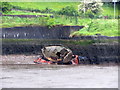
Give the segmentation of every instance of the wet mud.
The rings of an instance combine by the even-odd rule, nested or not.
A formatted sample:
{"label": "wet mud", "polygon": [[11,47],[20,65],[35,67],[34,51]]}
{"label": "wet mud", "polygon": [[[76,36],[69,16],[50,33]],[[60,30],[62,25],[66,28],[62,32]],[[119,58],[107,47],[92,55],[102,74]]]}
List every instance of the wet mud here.
{"label": "wet mud", "polygon": [[36,57],[36,55],[27,56],[25,55],[3,55],[2,58],[2,67],[0,64],[0,66],[2,69],[2,76],[0,79],[2,82],[1,87],[4,88],[117,88],[118,86],[118,66],[116,65],[46,65],[34,64],[33,61]]}

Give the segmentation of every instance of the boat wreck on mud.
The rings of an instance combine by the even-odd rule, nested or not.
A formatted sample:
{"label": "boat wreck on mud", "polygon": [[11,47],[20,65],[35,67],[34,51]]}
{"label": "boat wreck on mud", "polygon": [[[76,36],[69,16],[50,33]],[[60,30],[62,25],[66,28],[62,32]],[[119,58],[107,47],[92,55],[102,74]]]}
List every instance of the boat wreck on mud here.
{"label": "boat wreck on mud", "polygon": [[39,64],[51,64],[66,65],[72,65],[72,64],[76,65],[80,64],[80,61],[83,60],[87,60],[87,58],[85,57],[81,57],[77,55],[73,55],[72,51],[68,48],[61,46],[48,46],[46,47],[45,47],[41,49],[42,51],[43,56],[38,57],[35,61],[34,59],[34,63]]}

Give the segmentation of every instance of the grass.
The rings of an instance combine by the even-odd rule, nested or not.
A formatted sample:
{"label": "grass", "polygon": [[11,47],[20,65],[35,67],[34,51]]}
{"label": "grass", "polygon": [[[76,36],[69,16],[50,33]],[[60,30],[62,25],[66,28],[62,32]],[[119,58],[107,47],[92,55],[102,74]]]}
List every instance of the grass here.
{"label": "grass", "polygon": [[95,43],[101,42],[102,43],[109,43],[120,42],[120,40],[113,40],[115,39],[111,40],[110,39],[100,40],[64,40],[60,39],[62,40],[58,39],[50,40],[49,38],[49,40],[35,39],[2,39],[2,44],[5,44],[9,45],[7,44],[12,45],[14,44],[19,45],[61,45],[68,46],[77,45],[84,46],[91,45]]}
{"label": "grass", "polygon": [[3,15],[45,15],[49,16],[53,14],[43,13],[35,13],[26,11],[22,11],[12,10],[12,11],[7,13],[3,13]]}
{"label": "grass", "polygon": [[52,9],[56,11],[61,9],[62,8],[63,8],[67,6],[72,6],[76,8],[76,10],[78,6],[76,5],[79,5],[79,2],[10,2],[11,5],[18,6],[22,8],[23,9],[29,9],[29,8],[42,10],[48,8]]}
{"label": "grass", "polygon": [[[36,25],[47,26],[62,25],[76,25],[75,22],[74,18],[73,16],[71,20],[70,19],[70,18],[66,16],[55,16],[55,18],[45,17],[30,18],[23,18],[17,17],[3,16],[2,19],[2,24],[1,24],[3,28],[12,27],[24,26],[31,25]],[[72,23],[71,21],[72,20]]]}
{"label": "grass", "polygon": [[[114,5],[103,5],[102,9],[103,7],[103,11],[102,12],[103,16],[109,16],[114,17]],[[120,11],[117,5],[115,9],[116,10],[115,15],[117,17]]]}
{"label": "grass", "polygon": [[[88,36],[92,35],[99,34],[106,36],[120,36],[120,33],[118,31],[118,20],[116,19],[105,19],[107,20],[103,19],[98,19],[88,20],[90,21],[86,20],[88,21],[87,23],[85,19],[83,19],[82,21],[81,19],[82,25],[85,25],[85,28],[84,28],[79,31],[72,33],[71,32],[71,36]],[[92,25],[91,23],[92,21]]]}
{"label": "grass", "polygon": [[[92,40],[56,40],[58,39],[54,40],[47,40],[33,39],[2,39],[2,43],[5,44],[9,44],[7,43],[12,44],[23,44],[36,45],[34,44],[39,45],[45,45],[46,44],[51,45],[49,44],[58,45],[63,45],[63,44],[68,46],[71,45],[82,45],[80,46],[85,45],[89,45],[94,43],[98,41]],[[105,40],[104,41],[105,43]]]}
{"label": "grass", "polygon": [[[57,11],[67,6],[71,6],[75,7],[76,10],[78,10],[78,4],[79,6],[80,2],[10,2],[11,5],[21,7],[23,9],[36,9],[43,10],[47,8],[52,9],[56,11]],[[113,5],[103,5],[102,9],[103,7],[102,15],[105,16],[109,16],[113,17],[114,15],[114,10]],[[116,5],[116,14],[115,12],[117,18],[119,10],[118,8],[118,5]]]}
{"label": "grass", "polygon": [[[32,18],[27,18],[13,17],[7,16],[3,16],[2,19],[2,28],[13,27],[23,26],[34,25],[38,25],[45,26],[49,25],[50,21],[48,21],[52,19],[48,17],[44,17]],[[54,19],[53,18],[53,20],[54,20]]]}
{"label": "grass", "polygon": [[[45,10],[46,8],[53,9],[55,11],[61,10],[63,8],[67,6],[71,6],[75,7],[76,10],[78,10],[78,5],[81,3],[79,2],[9,2],[11,5],[19,7],[22,9],[26,10],[27,9],[32,9]],[[102,8],[103,8],[102,15],[105,16],[113,17],[114,15],[114,6],[112,4],[108,5],[104,4]],[[22,12],[18,11],[13,11],[10,13],[7,14],[15,15],[16,13],[16,15],[20,14],[25,15],[41,15],[41,13],[35,13],[27,12],[27,13],[20,11]],[[120,6],[116,5],[116,13],[115,13],[117,18],[118,14],[119,11],[120,13],[120,10],[117,8]]]}

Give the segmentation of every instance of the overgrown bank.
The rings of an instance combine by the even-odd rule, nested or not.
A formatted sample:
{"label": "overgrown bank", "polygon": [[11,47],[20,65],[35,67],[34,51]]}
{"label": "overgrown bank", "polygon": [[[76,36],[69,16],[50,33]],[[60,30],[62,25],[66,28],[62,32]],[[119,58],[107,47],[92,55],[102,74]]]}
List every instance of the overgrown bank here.
{"label": "overgrown bank", "polygon": [[15,27],[26,26],[46,26],[51,27],[57,25],[74,25],[85,26],[84,28],[77,32],[72,33],[71,36],[81,36],[92,35],[99,34],[107,36],[120,36],[120,32],[118,32],[118,20],[116,19],[83,19],[78,17],[77,20],[77,25],[76,23],[76,19],[73,17],[69,17],[62,15],[64,16],[56,16],[56,18],[45,17],[29,18],[25,18],[13,17],[3,16],[2,19],[2,24],[1,24],[3,28]]}

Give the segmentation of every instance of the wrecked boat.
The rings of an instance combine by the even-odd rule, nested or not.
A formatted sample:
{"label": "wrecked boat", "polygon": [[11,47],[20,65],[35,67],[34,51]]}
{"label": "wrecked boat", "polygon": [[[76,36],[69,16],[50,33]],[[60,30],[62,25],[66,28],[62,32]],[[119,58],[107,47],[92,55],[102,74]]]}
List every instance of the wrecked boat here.
{"label": "wrecked boat", "polygon": [[72,65],[72,64],[76,65],[80,64],[80,61],[83,60],[87,59],[87,58],[76,55],[73,55],[72,49],[71,51],[69,48],[68,48],[61,46],[49,46],[45,47],[41,49],[42,53],[42,56],[41,56],[34,60],[34,63],[39,64],[51,64],[66,65]]}

